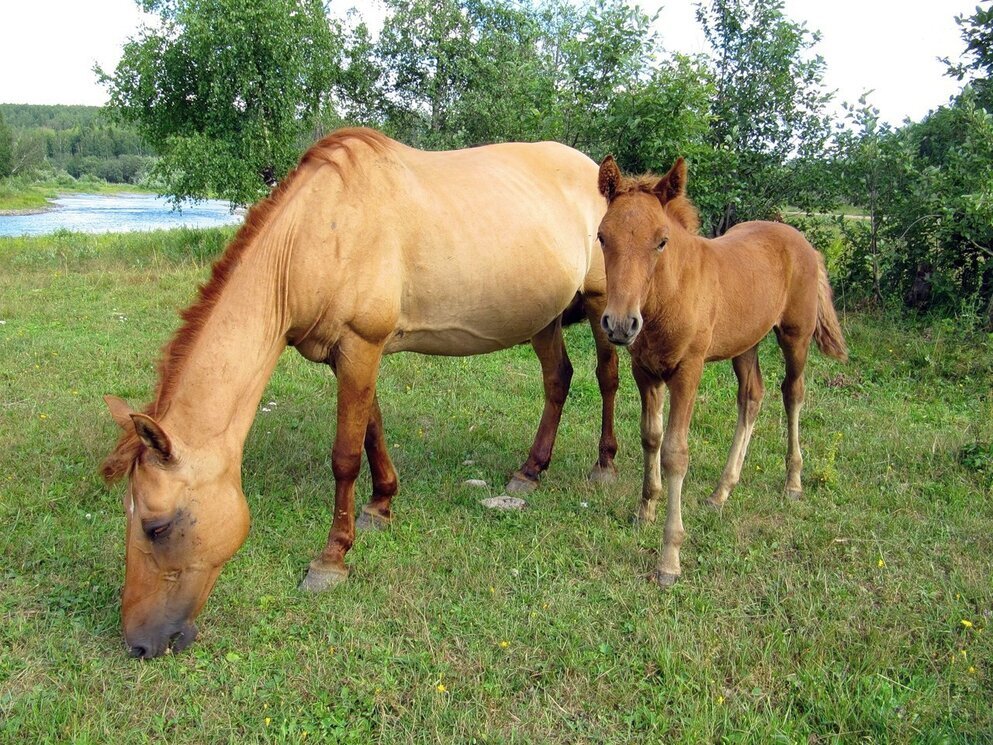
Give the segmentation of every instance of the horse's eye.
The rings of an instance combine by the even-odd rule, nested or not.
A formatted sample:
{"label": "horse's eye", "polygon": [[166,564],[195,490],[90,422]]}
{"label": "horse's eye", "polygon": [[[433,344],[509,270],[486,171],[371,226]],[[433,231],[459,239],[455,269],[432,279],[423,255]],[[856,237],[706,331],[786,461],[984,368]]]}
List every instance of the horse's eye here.
{"label": "horse's eye", "polygon": [[604,241],[602,236],[603,235],[598,233],[596,237],[596,239],[601,245],[601,247],[604,243]]}
{"label": "horse's eye", "polygon": [[657,248],[657,250],[661,252],[666,246],[668,241],[668,238],[663,238],[660,242]]}
{"label": "horse's eye", "polygon": [[172,526],[172,521],[170,521],[151,523],[143,526],[143,529],[147,537],[153,542],[161,539],[168,534]]}

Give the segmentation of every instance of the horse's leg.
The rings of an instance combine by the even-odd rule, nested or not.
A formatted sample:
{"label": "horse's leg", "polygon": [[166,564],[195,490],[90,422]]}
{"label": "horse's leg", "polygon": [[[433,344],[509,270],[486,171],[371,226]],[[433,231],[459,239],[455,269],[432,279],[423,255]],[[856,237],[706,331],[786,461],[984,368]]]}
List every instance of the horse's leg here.
{"label": "horse's leg", "polygon": [[540,475],[548,467],[564,403],[568,392],[573,370],[567,355],[562,335],[561,316],[533,337],[531,342],[541,364],[545,397],[545,406],[536,436],[527,460],[521,468],[514,473],[506,487],[507,492],[526,492],[534,490],[537,486]]}
{"label": "horse's leg", "polygon": [[335,366],[338,382],[337,430],[332,453],[332,466],[335,479],[335,500],[333,520],[327,544],[319,557],[311,562],[309,571],[300,588],[311,591],[322,591],[344,580],[349,573],[344,558],[354,541],[355,527],[354,502],[354,489],[361,465],[362,448],[375,400],[375,385],[383,346],[367,342],[355,336],[349,336],[341,342],[336,357]]}
{"label": "horse's leg", "polygon": [[602,302],[599,306],[587,301],[585,307],[596,347],[597,359],[596,373],[602,401],[602,419],[597,461],[588,476],[589,480],[596,483],[611,483],[617,480],[617,470],[614,461],[618,446],[614,431],[615,400],[618,387],[618,360],[615,346],[610,343],[600,324],[600,318],[604,309]]}
{"label": "horse's leg", "polygon": [[398,479],[385,440],[382,418],[377,395],[373,399],[365,436],[365,449],[371,472],[373,491],[371,499],[361,510],[356,519],[356,529],[381,528],[392,521],[391,502],[398,489]]}
{"label": "horse's leg", "polygon": [[631,366],[640,395],[642,411],[640,422],[640,430],[644,461],[642,498],[635,523],[649,523],[655,521],[657,504],[663,490],[660,459],[660,452],[663,436],[663,414],[665,395],[665,384],[650,376],[635,365]]}
{"label": "horse's leg", "polygon": [[688,447],[688,430],[703,368],[703,359],[684,359],[670,378],[666,381],[670,395],[670,409],[662,443],[661,465],[666,475],[668,496],[667,511],[662,551],[658,565],[652,577],[662,588],[675,584],[681,573],[679,552],[685,536],[681,518],[681,491],[689,460]]}
{"label": "horse's leg", "polygon": [[799,418],[805,393],[804,371],[810,344],[810,335],[791,334],[789,330],[777,329],[777,338],[784,355],[786,373],[782,385],[783,400],[786,411],[788,428],[786,461],[787,473],[785,489],[788,498],[797,499],[802,498],[802,485],[801,478],[803,463],[799,440]]}
{"label": "horse's leg", "polygon": [[758,348],[757,346],[732,359],[733,368],[738,381],[738,418],[734,437],[725,468],[716,488],[706,502],[712,506],[720,510],[739,480],[748,446],[755,422],[761,406],[764,390],[758,359]]}

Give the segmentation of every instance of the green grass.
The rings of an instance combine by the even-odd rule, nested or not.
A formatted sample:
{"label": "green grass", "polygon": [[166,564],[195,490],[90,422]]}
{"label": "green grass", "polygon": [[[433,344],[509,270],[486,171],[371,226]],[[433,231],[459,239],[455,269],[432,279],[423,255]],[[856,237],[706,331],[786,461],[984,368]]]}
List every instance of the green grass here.
{"label": "green grass", "polygon": [[782,366],[773,342],[762,345],[767,394],[740,485],[721,515],[702,507],[723,466],[735,419],[733,377],[726,363],[707,367],[691,435],[691,466],[684,491],[683,579],[664,594],[644,579],[655,563],[662,529],[630,527],[641,483],[637,395],[624,363],[618,411],[621,479],[611,488],[595,488],[584,481],[597,443],[599,401],[588,331],[572,328],[567,336],[576,372],[552,467],[523,514],[489,513],[464,479],[486,478],[493,494],[524,457],[541,409],[539,365],[526,347],[468,360],[399,355],[386,359],[379,395],[401,482],[393,529],[360,536],[349,557],[353,573],[345,585],[316,598],[295,589],[309,561],[322,547],[328,530],[335,389],[330,372],[287,352],[263,399],[278,405],[258,418],[248,440],[243,473],[254,522],[248,542],[225,570],[199,621],[201,637],[188,652],[144,663],[126,657],[119,626],[119,590],[123,576],[122,487],[104,488],[95,470],[117,436],[100,396],[111,392],[143,405],[154,387],[154,360],[227,233],[181,231],[143,235],[0,240],[0,586],[0,742],[469,742],[550,743],[755,742],[980,742],[993,740],[993,583],[993,354],[990,337],[966,336],[951,324],[913,325],[882,316],[844,315],[853,360],[844,366],[812,353],[801,434],[806,460],[804,501],[784,501],[784,418],[777,388]]}

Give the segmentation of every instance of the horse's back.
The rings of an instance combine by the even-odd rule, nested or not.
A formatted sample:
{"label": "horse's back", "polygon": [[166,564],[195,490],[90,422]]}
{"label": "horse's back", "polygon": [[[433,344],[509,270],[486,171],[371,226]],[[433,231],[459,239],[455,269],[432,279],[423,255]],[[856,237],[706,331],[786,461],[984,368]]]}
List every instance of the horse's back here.
{"label": "horse's back", "polygon": [[471,354],[493,351],[528,339],[561,314],[581,287],[590,268],[596,227],[606,207],[595,187],[596,165],[579,152],[557,143],[509,143],[450,152],[404,151],[411,191],[406,223],[399,230],[403,292],[396,334],[388,346],[389,351],[407,350],[445,354]]}

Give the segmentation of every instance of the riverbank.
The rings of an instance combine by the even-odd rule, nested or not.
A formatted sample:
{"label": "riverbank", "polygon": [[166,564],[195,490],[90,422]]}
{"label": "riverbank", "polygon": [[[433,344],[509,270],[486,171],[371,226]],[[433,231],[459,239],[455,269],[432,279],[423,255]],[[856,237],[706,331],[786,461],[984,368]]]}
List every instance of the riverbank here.
{"label": "riverbank", "polygon": [[156,194],[155,190],[146,187],[129,184],[118,184],[92,179],[75,180],[67,177],[52,180],[29,182],[14,178],[0,181],[0,216],[24,216],[44,213],[58,208],[53,201],[62,195],[83,193],[104,195],[141,193]]}

